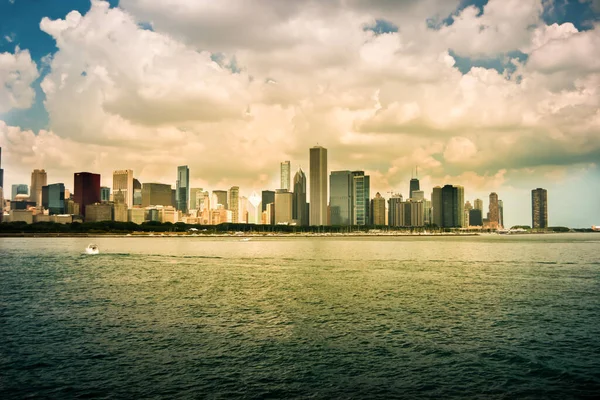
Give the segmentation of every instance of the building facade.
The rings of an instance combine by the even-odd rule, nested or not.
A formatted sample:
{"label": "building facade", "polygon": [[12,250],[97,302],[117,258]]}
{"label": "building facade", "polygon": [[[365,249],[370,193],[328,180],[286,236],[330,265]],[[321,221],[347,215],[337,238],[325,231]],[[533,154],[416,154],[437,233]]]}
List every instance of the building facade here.
{"label": "building facade", "polygon": [[410,180],[409,187],[409,198],[414,198],[414,192],[420,190],[420,186],[419,179],[417,178],[413,178]]}
{"label": "building facade", "polygon": [[43,169],[34,169],[31,176],[30,195],[30,201],[35,202],[37,207],[42,207],[42,187],[47,185],[47,172]]}
{"label": "building facade", "polygon": [[548,228],[548,220],[547,197],[547,190],[542,188],[539,188],[532,190],[532,229],[543,229]]}
{"label": "building facade", "polygon": [[225,190],[213,190],[212,193],[212,209],[218,209],[218,204],[222,205],[224,209],[228,209],[228,192]]}
{"label": "building facade", "polygon": [[372,225],[385,225],[385,214],[386,210],[385,201],[385,197],[384,199],[378,191],[375,196],[371,201],[371,205]]}
{"label": "building facade", "polygon": [[344,171],[332,171],[330,174],[330,199],[329,203],[330,207],[330,223],[334,226],[348,226],[352,224],[353,220],[353,197],[353,176],[351,171],[346,170]]}
{"label": "building facade", "polygon": [[73,199],[79,206],[80,214],[86,219],[86,210],[87,206],[93,204],[101,202],[100,187],[100,174],[98,174],[87,172],[79,172],[74,174],[74,188]]}
{"label": "building facade", "polygon": [[93,204],[87,204],[85,210],[84,218],[85,222],[113,221],[113,205],[106,203],[95,203]]}
{"label": "building facade", "polygon": [[285,161],[280,163],[280,189],[284,189],[285,190],[290,191],[290,179],[291,175],[290,168],[290,161]]}
{"label": "building facade", "polygon": [[65,203],[65,187],[63,183],[57,183],[55,184],[51,184],[43,187],[47,193],[47,205],[44,207],[48,209],[50,215],[65,214],[66,210]]}
{"label": "building facade", "polygon": [[370,178],[368,175],[364,175],[364,171],[356,171],[352,173],[353,182],[352,180],[352,224],[363,226],[370,223]]}
{"label": "building facade", "polygon": [[299,226],[307,226],[309,223],[309,211],[307,201],[307,193],[306,176],[300,167],[294,176],[293,195],[293,211],[292,217]]}
{"label": "building facade", "polygon": [[275,200],[274,207],[275,219],[274,224],[291,224],[293,219],[293,194],[285,189],[278,189],[275,194]]}
{"label": "building facade", "polygon": [[172,206],[172,190],[171,185],[158,183],[142,183],[142,207],[157,206]]}
{"label": "building facade", "polygon": [[461,186],[445,185],[441,190],[441,220],[442,224],[441,227],[446,228],[459,228],[464,227],[464,188]]}
{"label": "building facade", "polygon": [[177,169],[176,192],[176,198],[175,200],[176,210],[180,211],[184,214],[187,214],[189,209],[189,169],[187,165],[183,166],[179,166]]}
{"label": "building facade", "polygon": [[314,226],[327,225],[328,215],[328,206],[327,202],[328,198],[328,187],[327,149],[320,146],[316,146],[311,148],[309,152],[310,163],[310,169],[309,173],[310,177],[310,225]]}
{"label": "building facade", "polygon": [[484,226],[483,225],[482,211],[483,210],[474,208],[475,209],[470,210],[469,213],[469,226],[480,227]]}
{"label": "building facade", "polygon": [[240,205],[239,190],[239,186],[232,186],[229,191],[229,209],[232,213],[232,220],[231,222],[235,223],[239,222]]}
{"label": "building facade", "polygon": [[488,221],[488,225],[490,229],[498,229],[500,224],[499,209],[499,202],[497,193],[493,192],[489,194],[489,206]]}
{"label": "building facade", "polygon": [[120,189],[113,193],[113,198],[114,202],[113,203],[114,211],[113,213],[114,221],[123,222],[128,222],[128,207],[126,203],[126,196],[125,192]]}
{"label": "building facade", "polygon": [[110,191],[110,187],[101,186],[100,189],[100,196],[101,202],[108,202],[111,200],[110,196],[111,192]]}
{"label": "building facade", "polygon": [[438,227],[442,227],[442,209],[443,205],[442,200],[442,188],[439,186],[434,187],[432,193],[431,202],[432,212],[431,210],[432,218],[432,224]]}
{"label": "building facade", "polygon": [[394,227],[398,227],[402,226],[401,207],[401,203],[403,202],[403,198],[401,194],[393,194],[388,201],[388,225]]}
{"label": "building facade", "polygon": [[16,200],[17,195],[27,195],[29,194],[28,189],[28,185],[26,184],[13,184],[12,187],[11,196],[11,200]]}
{"label": "building facade", "polygon": [[134,204],[134,183],[133,172],[130,168],[126,170],[115,170],[113,173],[113,185],[112,189],[113,193],[115,193],[120,190],[124,194],[125,203],[128,208],[132,208]]}
{"label": "building facade", "polygon": [[198,210],[200,209],[200,205],[203,199],[204,193],[203,189],[201,188],[190,188],[190,192],[189,209]]}

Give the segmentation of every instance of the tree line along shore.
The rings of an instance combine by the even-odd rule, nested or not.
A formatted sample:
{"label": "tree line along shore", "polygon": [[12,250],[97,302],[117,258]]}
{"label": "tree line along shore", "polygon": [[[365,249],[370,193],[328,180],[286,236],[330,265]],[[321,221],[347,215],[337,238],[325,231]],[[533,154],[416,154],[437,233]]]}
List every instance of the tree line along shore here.
{"label": "tree line along shore", "polygon": [[[468,229],[456,229],[440,228],[436,226],[414,227],[410,228],[382,226],[307,226],[285,225],[265,225],[230,223],[225,223],[217,225],[194,225],[181,222],[173,223],[147,222],[140,224],[129,222],[104,221],[100,222],[88,222],[65,224],[50,222],[40,222],[29,224],[22,222],[12,222],[0,224],[0,236],[29,236],[33,234],[50,234],[64,236],[71,235],[75,236],[89,234],[115,234],[148,235],[154,233],[168,233],[178,235],[225,235],[229,234],[246,235],[291,234],[344,234],[355,235],[436,234],[465,234],[496,233],[492,230]],[[552,227],[542,230],[533,230],[527,226],[515,226],[510,229],[519,229],[520,233],[590,232],[593,229],[573,229],[566,227]]]}

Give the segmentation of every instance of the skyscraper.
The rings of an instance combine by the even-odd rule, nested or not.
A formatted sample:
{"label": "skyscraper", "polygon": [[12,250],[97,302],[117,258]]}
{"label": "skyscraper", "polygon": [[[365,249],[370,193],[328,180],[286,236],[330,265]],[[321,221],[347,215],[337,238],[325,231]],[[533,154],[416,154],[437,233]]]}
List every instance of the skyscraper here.
{"label": "skyscraper", "polygon": [[280,188],[283,189],[290,191],[290,161],[285,161],[280,163]]}
{"label": "skyscraper", "polygon": [[79,206],[80,214],[85,217],[86,215],[86,206],[100,202],[100,174],[96,174],[88,172],[80,172],[74,174],[74,192],[73,194],[74,200]]}
{"label": "skyscraper", "polygon": [[533,190],[532,191],[532,229],[544,229],[548,227],[547,195],[547,189],[538,188]]}
{"label": "skyscraper", "polygon": [[231,210],[232,214],[232,222],[234,223],[238,223],[239,221],[239,187],[237,186],[232,186],[229,191],[229,210]]}
{"label": "skyscraper", "polygon": [[188,214],[189,188],[190,190],[189,181],[189,169],[187,165],[185,166],[179,166],[177,169],[176,194],[176,209],[184,214]]}
{"label": "skyscraper", "polygon": [[34,169],[31,176],[30,195],[30,201],[35,202],[37,207],[42,207],[42,187],[47,185],[47,175],[44,169],[38,170],[40,169]]}
{"label": "skyscraper", "polygon": [[115,170],[113,173],[113,186],[112,188],[113,194],[120,190],[123,194],[125,199],[125,203],[129,209],[132,207],[134,203],[133,201],[134,195],[134,183],[133,172],[130,168],[126,170]]}
{"label": "skyscraper", "polygon": [[261,222],[261,213],[262,213],[260,205],[261,203],[261,197],[254,190],[248,198],[248,212],[249,216],[248,217],[249,223],[253,223],[258,224]]}
{"label": "skyscraper", "polygon": [[330,174],[330,203],[331,225],[338,226],[350,226],[353,222],[353,177],[352,172],[347,170],[345,171],[332,171]]}
{"label": "skyscraper", "polygon": [[294,176],[293,197],[293,213],[292,218],[297,221],[297,225],[302,226],[308,225],[309,221],[308,211],[308,207],[306,199],[306,177],[304,173],[300,167]]}
{"label": "skyscraper", "polygon": [[401,209],[401,204],[403,201],[402,195],[398,194],[393,194],[388,201],[388,225],[396,227],[402,226]]}
{"label": "skyscraper", "polygon": [[499,225],[502,227],[504,227],[504,218],[503,205],[503,201],[501,200],[498,201],[499,213]]}
{"label": "skyscraper", "polygon": [[489,206],[488,223],[490,229],[498,229],[499,225],[499,211],[498,196],[495,192],[491,192],[489,196]]}
{"label": "skyscraper", "polygon": [[285,189],[278,189],[275,194],[275,211],[275,224],[288,224],[292,222],[293,204],[293,194]]}
{"label": "skyscraper", "polygon": [[441,190],[442,205],[441,210],[442,227],[447,228],[459,228],[464,226],[464,188],[460,186],[446,185]]}
{"label": "skyscraper", "polygon": [[310,225],[318,226],[327,224],[327,202],[328,198],[327,187],[327,149],[320,146],[311,147],[309,154],[310,158]]}
{"label": "skyscraper", "polygon": [[419,191],[420,189],[420,185],[418,177],[413,177],[412,179],[411,177],[409,188],[409,198],[414,198],[414,196],[413,192],[415,191]]}
{"label": "skyscraper", "polygon": [[364,175],[364,171],[356,171],[352,173],[353,177],[352,196],[352,210],[353,214],[352,225],[366,225],[370,223],[370,176]]}
{"label": "skyscraper", "polygon": [[378,191],[375,196],[371,201],[371,205],[372,223],[374,225],[385,225],[385,200]]}
{"label": "skyscraper", "polygon": [[441,228],[443,226],[442,215],[442,210],[443,206],[442,199],[442,189],[439,185],[433,188],[431,200],[432,214],[432,224],[437,226]]}

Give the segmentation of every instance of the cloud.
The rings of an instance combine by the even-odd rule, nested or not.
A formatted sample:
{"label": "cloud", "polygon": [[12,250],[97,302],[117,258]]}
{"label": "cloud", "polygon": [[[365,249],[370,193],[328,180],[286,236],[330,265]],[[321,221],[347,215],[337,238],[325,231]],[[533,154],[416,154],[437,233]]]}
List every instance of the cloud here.
{"label": "cloud", "polygon": [[514,50],[526,45],[531,40],[532,28],[541,23],[541,16],[543,9],[542,2],[538,0],[489,0],[481,12],[476,6],[468,6],[455,16],[452,24],[441,27],[440,34],[451,49],[461,56],[479,58],[491,57]]}
{"label": "cloud", "polygon": [[551,74],[565,72],[574,72],[576,76],[591,73],[596,73],[600,72],[600,58],[596,55],[600,54],[600,26],[597,26],[593,29],[582,32],[578,32],[568,24],[563,24],[561,27],[568,25],[564,28],[556,27],[552,29],[553,33],[544,38],[530,54],[528,64],[528,68],[547,74]]}
{"label": "cloud", "polygon": [[35,92],[30,85],[38,78],[38,73],[36,64],[32,60],[28,50],[22,50],[17,47],[14,53],[0,53],[0,113],[6,112],[14,108],[29,108],[33,103],[35,96]]}

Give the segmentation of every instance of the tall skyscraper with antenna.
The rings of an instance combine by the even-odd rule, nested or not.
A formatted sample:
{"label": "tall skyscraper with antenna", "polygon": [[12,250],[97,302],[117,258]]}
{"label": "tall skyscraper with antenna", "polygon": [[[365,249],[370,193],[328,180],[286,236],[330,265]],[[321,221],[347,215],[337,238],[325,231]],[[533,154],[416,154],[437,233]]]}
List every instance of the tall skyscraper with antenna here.
{"label": "tall skyscraper with antenna", "polygon": [[415,176],[411,178],[410,182],[409,191],[409,198],[413,198],[413,192],[415,191],[419,191],[420,189],[420,183],[419,183],[417,167],[415,169],[416,174]]}

